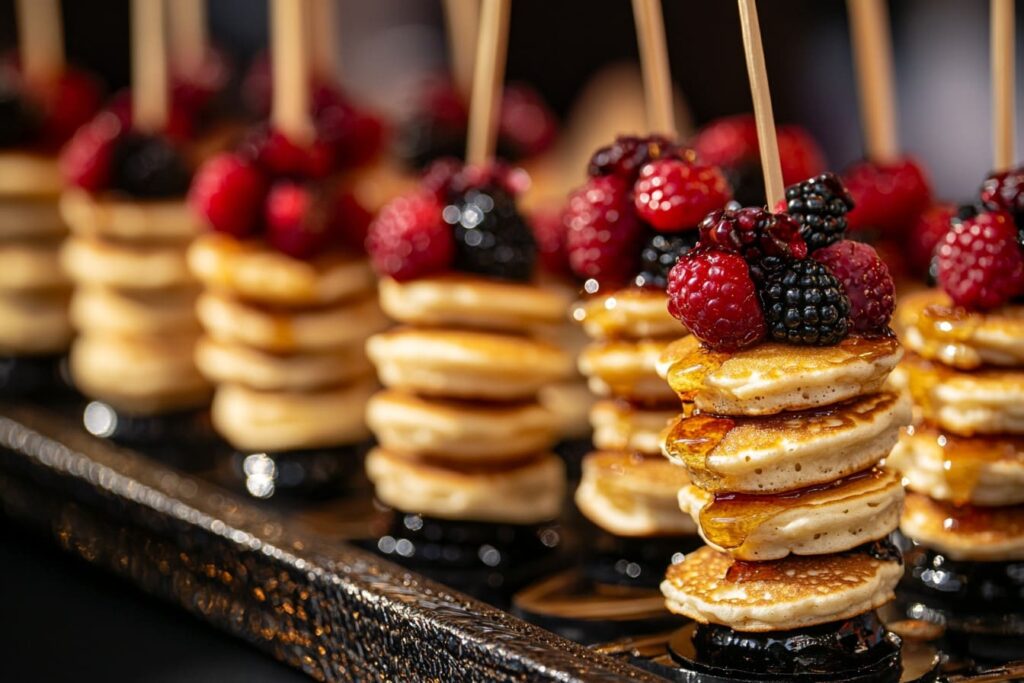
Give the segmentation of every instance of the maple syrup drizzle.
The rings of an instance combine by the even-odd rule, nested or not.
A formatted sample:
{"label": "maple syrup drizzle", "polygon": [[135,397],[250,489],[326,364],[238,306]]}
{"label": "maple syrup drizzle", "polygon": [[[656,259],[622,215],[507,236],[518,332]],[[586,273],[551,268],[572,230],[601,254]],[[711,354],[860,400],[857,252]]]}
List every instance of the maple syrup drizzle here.
{"label": "maple syrup drizzle", "polygon": [[979,482],[982,471],[985,465],[1004,460],[1024,460],[1024,437],[1006,435],[996,436],[977,435],[966,437],[948,433],[932,426],[922,426],[915,429],[915,433],[933,438],[943,453],[943,467],[945,471],[945,479],[950,491],[951,502],[956,505],[969,503]]}
{"label": "maple syrup drizzle", "polygon": [[929,304],[919,314],[911,319],[910,323],[920,334],[924,343],[921,350],[924,355],[934,358],[944,358],[954,363],[962,361],[965,352],[961,347],[972,339],[982,319],[980,315],[971,313],[962,308],[939,304]]}
{"label": "maple syrup drizzle", "polygon": [[969,505],[957,505],[935,501],[930,501],[944,512],[943,528],[947,531],[968,534],[977,534],[994,533],[1007,536],[1019,536],[1024,534],[1024,505],[988,507]]}
{"label": "maple syrup drizzle", "polygon": [[691,350],[673,361],[669,373],[669,383],[684,402],[692,401],[704,386],[707,377],[721,367],[730,356],[726,353],[712,351],[701,344],[695,344]]}

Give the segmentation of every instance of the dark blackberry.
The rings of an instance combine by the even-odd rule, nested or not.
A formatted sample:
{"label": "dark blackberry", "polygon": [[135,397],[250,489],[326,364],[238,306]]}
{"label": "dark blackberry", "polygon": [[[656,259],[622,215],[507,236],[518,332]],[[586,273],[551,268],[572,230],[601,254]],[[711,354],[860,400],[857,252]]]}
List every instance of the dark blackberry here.
{"label": "dark blackberry", "polygon": [[588,174],[592,177],[607,175],[616,175],[632,181],[636,179],[642,166],[650,160],[680,155],[678,148],[668,139],[662,136],[654,135],[648,137],[620,136],[610,145],[598,149],[592,156],[588,165]]}
{"label": "dark blackberry", "polygon": [[811,252],[843,239],[847,224],[846,214],[854,207],[854,202],[838,177],[832,173],[826,173],[787,187],[785,192],[787,211],[801,226],[801,232]]}
{"label": "dark blackberry", "polygon": [[435,117],[427,114],[420,114],[406,120],[397,130],[394,143],[394,151],[397,157],[412,169],[424,169],[434,161],[446,157],[461,157],[465,154],[466,134],[465,129],[439,120]]}
{"label": "dark blackberry", "polygon": [[111,188],[137,198],[150,199],[181,197],[187,192],[190,181],[190,172],[182,155],[162,136],[128,133],[116,143],[111,164]]}
{"label": "dark blackberry", "polygon": [[811,259],[792,260],[782,268],[767,275],[759,291],[770,338],[780,342],[803,345],[830,345],[838,343],[848,334],[850,305],[838,281],[825,265]]}
{"label": "dark blackberry", "polygon": [[667,286],[668,274],[681,256],[691,250],[697,244],[699,232],[695,230],[688,230],[680,233],[670,234],[654,232],[646,242],[641,252],[642,270],[635,278],[635,285],[642,288],[651,288],[664,290]]}
{"label": "dark blackberry", "polygon": [[531,230],[517,210],[513,196],[501,189],[494,186],[471,189],[445,208],[443,214],[444,221],[452,226],[455,243],[455,269],[463,271],[508,280],[525,281],[531,278],[537,258],[537,247]]}
{"label": "dark blackberry", "polygon": [[773,214],[763,208],[747,207],[748,208],[718,210],[707,215],[698,226],[700,241],[741,255],[748,264],[755,282],[761,282],[767,273],[773,271],[786,264],[789,260],[803,258],[807,253],[807,248],[800,233],[800,225],[787,214]]}
{"label": "dark blackberry", "polygon": [[6,148],[24,145],[30,142],[39,133],[40,119],[39,114],[25,99],[15,86],[8,80],[2,80],[0,84],[0,148]]}

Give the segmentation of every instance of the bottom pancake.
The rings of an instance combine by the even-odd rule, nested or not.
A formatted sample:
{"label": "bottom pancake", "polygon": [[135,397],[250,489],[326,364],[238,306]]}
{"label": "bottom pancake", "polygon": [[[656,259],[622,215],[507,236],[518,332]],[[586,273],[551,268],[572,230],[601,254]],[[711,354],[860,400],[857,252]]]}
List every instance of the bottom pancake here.
{"label": "bottom pancake", "polygon": [[556,518],[560,512],[565,490],[565,471],[563,461],[553,454],[545,453],[515,465],[491,469],[457,470],[421,460],[403,457],[383,448],[376,448],[366,458],[366,471],[376,490],[376,495],[382,502],[403,512],[411,512],[444,519],[525,524],[547,521]]}
{"label": "bottom pancake", "polygon": [[897,550],[887,542],[871,544],[842,554],[819,556],[794,556],[771,562],[745,563],[706,546],[688,555],[684,561],[669,567],[661,587],[669,610],[703,623],[716,623],[741,631],[761,632],[794,629],[850,618],[877,608],[891,600],[904,568]]}
{"label": "bottom pancake", "polygon": [[954,560],[998,561],[1024,560],[1024,505],[997,507],[957,506],[933,500],[921,494],[909,493],[906,499],[900,526],[902,533],[923,545],[933,549]]}

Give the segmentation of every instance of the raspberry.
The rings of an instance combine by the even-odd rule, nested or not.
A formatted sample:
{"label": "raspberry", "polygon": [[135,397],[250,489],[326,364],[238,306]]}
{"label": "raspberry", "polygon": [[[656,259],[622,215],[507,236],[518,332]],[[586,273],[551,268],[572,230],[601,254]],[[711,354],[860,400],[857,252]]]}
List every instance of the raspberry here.
{"label": "raspberry", "polygon": [[566,245],[566,229],[562,208],[545,208],[533,212],[529,222],[536,243],[540,265],[546,272],[559,275],[570,275]]}
{"label": "raspberry", "polygon": [[506,280],[525,281],[532,277],[537,257],[536,245],[531,231],[517,210],[513,196],[495,185],[476,189],[470,189],[444,208],[443,220],[452,226],[455,245],[455,266],[458,270]]}
{"label": "raspberry", "polygon": [[548,149],[555,139],[557,132],[557,123],[554,115],[537,92],[528,86],[520,84],[510,84],[504,88],[501,103],[499,133],[505,145],[511,148],[512,154],[509,158],[515,159],[534,156]]}
{"label": "raspberry", "polygon": [[222,153],[206,161],[196,173],[189,191],[188,201],[192,209],[206,220],[213,230],[241,237],[251,234],[258,228],[267,189],[267,181],[264,175],[251,163],[236,154]]}
{"label": "raspberry", "polygon": [[90,192],[97,192],[105,188],[109,183],[115,143],[122,134],[123,129],[120,119],[110,112],[102,112],[89,122],[80,128],[62,150],[59,161],[61,173],[66,182]]}
{"label": "raspberry", "polygon": [[422,186],[433,193],[443,202],[457,197],[472,189],[481,189],[491,186],[496,186],[512,196],[517,196],[529,188],[530,180],[528,174],[521,169],[501,162],[494,162],[484,165],[464,165],[455,158],[446,157],[433,162],[425,171],[421,180]]}
{"label": "raspberry", "polygon": [[592,178],[570,195],[566,210],[567,237],[566,244],[571,269],[579,277],[585,279],[593,278],[602,286],[622,285],[638,270],[640,251],[644,237],[644,228],[636,216],[633,206],[630,182],[616,175],[607,175]]}
{"label": "raspberry", "polygon": [[396,197],[381,209],[369,229],[366,246],[377,273],[402,281],[406,281],[450,269],[454,257],[455,246],[451,228],[442,219],[443,206],[433,194],[424,192]]}
{"label": "raspberry", "polygon": [[811,259],[791,260],[786,266],[768,275],[760,291],[761,300],[769,336],[776,341],[801,345],[832,345],[841,341],[848,333],[849,323],[850,303],[839,282],[824,264]]}
{"label": "raspberry", "polygon": [[351,168],[369,162],[380,150],[383,144],[384,134],[383,124],[378,118],[349,104],[340,94],[335,94],[326,104],[317,110],[315,115],[318,143],[332,150],[330,161],[340,167]]}
{"label": "raspberry", "polygon": [[826,167],[824,155],[817,143],[807,130],[799,126],[793,125],[780,126],[777,132],[777,139],[784,183],[789,185],[822,173]]}
{"label": "raspberry", "polygon": [[843,239],[847,226],[847,214],[854,206],[853,200],[836,175],[832,173],[825,173],[790,186],[785,189],[786,210],[801,226],[801,232],[810,252]]}
{"label": "raspberry", "polygon": [[42,113],[41,132],[44,146],[48,149],[57,149],[71,137],[78,128],[90,120],[97,112],[102,102],[102,90],[95,78],[84,72],[68,67],[47,89],[36,92]]}
{"label": "raspberry", "polygon": [[694,248],[698,240],[698,230],[688,230],[675,234],[654,233],[647,242],[641,252],[641,271],[634,280],[635,285],[642,288],[652,288],[662,290],[666,289],[669,273],[681,256]]}
{"label": "raspberry", "polygon": [[306,259],[314,256],[329,244],[331,236],[328,213],[329,203],[322,192],[307,184],[301,184],[291,181],[280,181],[272,186],[267,196],[265,208],[266,239],[269,244],[280,251],[295,258]]}
{"label": "raspberry", "polygon": [[360,203],[352,192],[345,191],[335,192],[332,202],[332,209],[330,213],[330,229],[332,236],[336,238],[339,243],[359,252],[363,251],[368,233],[369,226],[373,219],[373,214]]}
{"label": "raspberry", "polygon": [[982,204],[989,210],[1004,210],[1016,215],[1024,214],[1024,168],[1013,169],[1013,170],[990,174],[983,183],[980,189],[980,196]]}
{"label": "raspberry", "polygon": [[644,164],[634,188],[634,203],[639,216],[657,230],[671,232],[694,226],[709,212],[722,207],[731,197],[731,191],[721,172],[715,167],[688,163],[674,159],[660,159]]}
{"label": "raspberry", "polygon": [[181,197],[188,191],[191,174],[182,155],[166,137],[161,135],[147,135],[130,132],[118,139],[114,145],[110,167],[110,187],[123,192],[132,197],[150,199]]}
{"label": "raspberry", "polygon": [[714,246],[741,255],[751,268],[751,273],[756,281],[762,280],[766,272],[778,268],[791,258],[804,258],[807,253],[807,248],[800,234],[800,227],[793,219],[785,214],[772,214],[763,208],[750,207],[736,210],[720,210],[707,215],[699,225],[700,243]]}
{"label": "raspberry", "polygon": [[1010,299],[1024,292],[1024,258],[1017,240],[1018,232],[1011,215],[1003,211],[982,213],[971,219],[955,222],[940,244],[937,253],[937,278],[940,285],[956,304],[971,309],[992,309],[1007,303]]}
{"label": "raspberry", "polygon": [[631,183],[635,181],[642,166],[652,160],[666,158],[682,158],[683,154],[673,142],[663,136],[654,135],[646,137],[619,136],[613,144],[599,149],[593,154],[588,165],[588,174],[592,177],[615,175]]}
{"label": "raspberry", "polygon": [[895,307],[894,284],[888,268],[872,247],[861,242],[843,240],[816,251],[811,255],[815,260],[825,265],[840,284],[850,304],[849,323],[853,331],[869,334],[878,334],[886,331]]}
{"label": "raspberry", "polygon": [[746,263],[740,256],[713,248],[699,247],[681,257],[669,273],[667,291],[669,297],[668,308],[670,314],[680,320],[700,340],[715,350],[734,351],[754,344],[765,337],[765,320],[759,305],[757,293]]}
{"label": "raspberry", "polygon": [[875,228],[880,230],[902,232],[908,229],[920,213],[931,203],[931,192],[928,181],[919,165],[910,158],[904,158],[889,164],[878,164],[865,161],[853,165],[844,173],[843,181],[856,206],[847,217],[851,229]]}
{"label": "raspberry", "polygon": [[957,214],[957,208],[951,204],[935,204],[921,213],[910,229],[907,239],[906,255],[912,269],[916,275],[925,275],[929,270],[936,247],[949,230],[951,221]]}
{"label": "raspberry", "polygon": [[232,68],[226,55],[219,50],[210,48],[205,52],[199,68],[187,73],[174,73],[172,81],[172,99],[177,101],[194,116],[200,117],[207,113],[216,96],[224,91],[232,74]]}
{"label": "raspberry", "polygon": [[330,142],[319,137],[308,147],[299,146],[279,131],[263,127],[250,135],[241,147],[247,155],[252,157],[269,175],[296,178],[323,178],[335,169],[335,150]]}

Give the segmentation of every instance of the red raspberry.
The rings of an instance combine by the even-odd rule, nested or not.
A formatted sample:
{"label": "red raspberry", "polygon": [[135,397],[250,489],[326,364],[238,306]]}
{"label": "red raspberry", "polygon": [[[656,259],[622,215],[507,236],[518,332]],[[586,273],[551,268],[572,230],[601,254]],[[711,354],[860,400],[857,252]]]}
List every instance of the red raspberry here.
{"label": "red raspberry", "polygon": [[1024,167],[1008,171],[990,174],[983,183],[980,190],[980,197],[984,206],[991,210],[1005,210],[1015,214],[1024,213]]}
{"label": "red raspberry", "polygon": [[824,155],[814,138],[803,127],[792,125],[778,127],[777,136],[784,185],[790,185],[820,174],[825,171],[826,165]]}
{"label": "red raspberry", "polygon": [[373,264],[378,273],[402,281],[409,280],[443,271],[449,268],[454,258],[455,246],[451,228],[442,219],[443,206],[432,193],[420,192],[395,198],[381,209],[377,217],[370,226],[367,241],[367,248]]}
{"label": "red raspberry", "polygon": [[376,117],[354,107],[342,99],[338,95],[338,100],[319,109],[316,118],[317,136],[319,141],[333,149],[336,163],[340,166],[352,168],[367,163],[378,153],[384,141],[384,128],[382,122]]}
{"label": "red raspberry", "polygon": [[537,245],[538,256],[541,264],[545,271],[558,275],[570,275],[570,271],[566,246],[566,230],[564,211],[559,207],[547,207],[533,212],[529,222]]}
{"label": "red raspberry", "polygon": [[661,159],[650,162],[642,167],[634,189],[634,203],[639,217],[660,231],[672,232],[694,226],[708,213],[724,206],[731,198],[731,190],[723,175],[716,167],[689,163],[674,159]]}
{"label": "red raspberry", "polygon": [[642,166],[651,160],[665,158],[686,158],[690,161],[694,160],[692,152],[685,153],[677,147],[675,143],[662,136],[653,135],[647,137],[619,136],[612,144],[597,150],[591,157],[588,167],[588,174],[592,177],[607,175],[615,175],[634,183]]}
{"label": "red raspberry", "polygon": [[445,202],[452,196],[461,195],[471,189],[480,189],[490,186],[496,186],[513,196],[517,196],[528,190],[530,183],[529,175],[522,169],[500,162],[494,162],[484,165],[464,165],[455,158],[441,158],[432,163],[423,174],[421,181],[423,187],[437,196],[440,201]]}
{"label": "red raspberry", "polygon": [[668,311],[685,324],[691,333],[714,350],[735,351],[754,344],[764,338],[766,330],[764,316],[760,306],[757,292],[746,263],[740,256],[716,248],[698,248],[683,255],[669,273],[667,292],[669,297]]}
{"label": "red raspberry", "polygon": [[34,93],[38,97],[43,116],[42,127],[43,144],[48,149],[57,149],[70,138],[76,131],[96,114],[102,102],[102,88],[93,76],[68,67],[47,89]]}
{"label": "red raspberry", "polygon": [[190,73],[175,73],[172,77],[172,98],[179,103],[194,116],[201,116],[216,96],[224,90],[232,74],[232,68],[226,55],[218,49],[207,49],[199,68]]}
{"label": "red raspberry", "polygon": [[867,334],[878,334],[887,330],[895,306],[894,285],[887,266],[879,257],[874,248],[867,244],[850,240],[843,240],[812,252],[811,257],[825,265],[840,283],[850,303],[850,330]]}
{"label": "red raspberry", "polygon": [[773,214],[762,208],[749,207],[737,210],[721,210],[709,213],[699,225],[700,243],[741,255],[751,268],[753,275],[758,278],[766,271],[783,264],[789,257],[801,259],[807,256],[807,246],[800,233],[800,224],[784,213]]}
{"label": "red raspberry", "polygon": [[267,196],[265,208],[266,239],[269,244],[280,251],[295,258],[306,259],[313,257],[329,245],[331,236],[329,224],[329,203],[323,193],[308,184],[301,184],[291,181],[280,181],[272,186]]}
{"label": "red raspberry", "polygon": [[188,201],[192,209],[206,220],[212,229],[239,237],[251,234],[259,227],[267,191],[267,179],[255,165],[237,154],[222,153],[206,161],[195,174],[188,195]]}
{"label": "red raspberry", "polygon": [[981,213],[973,219],[955,222],[938,247],[938,283],[956,304],[971,309],[991,309],[1001,306],[1024,291],[1024,259],[1017,241],[1017,229],[1010,214],[1003,211]]}
{"label": "red raspberry", "polygon": [[331,143],[319,137],[308,147],[303,147],[295,143],[282,133],[276,130],[263,128],[252,135],[242,146],[269,175],[305,178],[323,178],[334,169],[335,153]]}
{"label": "red raspberry", "polygon": [[373,214],[362,205],[356,198],[354,194],[348,191],[339,191],[334,195],[330,220],[330,227],[332,235],[341,243],[356,251],[361,252],[365,249],[365,244],[369,226],[373,219]]}
{"label": "red raspberry", "polygon": [[935,204],[921,213],[911,227],[907,239],[906,257],[913,272],[919,276],[927,275],[936,248],[950,228],[951,219],[957,215],[957,208],[951,204]]}
{"label": "red raspberry", "polygon": [[112,163],[116,142],[122,135],[124,128],[119,118],[111,112],[103,112],[80,128],[65,146],[60,156],[59,162],[62,175],[66,182],[90,192],[98,192],[108,185],[112,169]]}
{"label": "red raspberry", "polygon": [[854,202],[854,207],[847,216],[850,230],[868,229],[872,228],[884,231],[904,232],[911,226],[918,216],[931,202],[931,192],[928,180],[920,166],[911,158],[904,158],[889,164],[878,164],[866,161],[857,163],[846,170],[843,181]]}
{"label": "red raspberry", "polygon": [[557,123],[554,115],[537,92],[528,86],[521,84],[512,84],[505,87],[502,95],[499,128],[499,134],[504,141],[510,144],[519,157],[528,157],[536,155],[548,149],[554,141],[557,131]]}
{"label": "red raspberry", "polygon": [[593,177],[569,196],[566,212],[566,245],[571,269],[579,277],[585,279],[593,278],[602,286],[622,285],[638,271],[645,230],[636,216],[632,199],[630,181],[614,175]]}
{"label": "red raspberry", "polygon": [[[722,167],[734,168],[752,163],[759,164],[758,140],[755,121],[752,115],[744,114],[720,118],[704,127],[694,139],[694,148],[698,156],[703,162]],[[819,174],[825,169],[824,155],[810,134],[798,125],[779,126],[777,134],[784,184],[789,185]]]}

